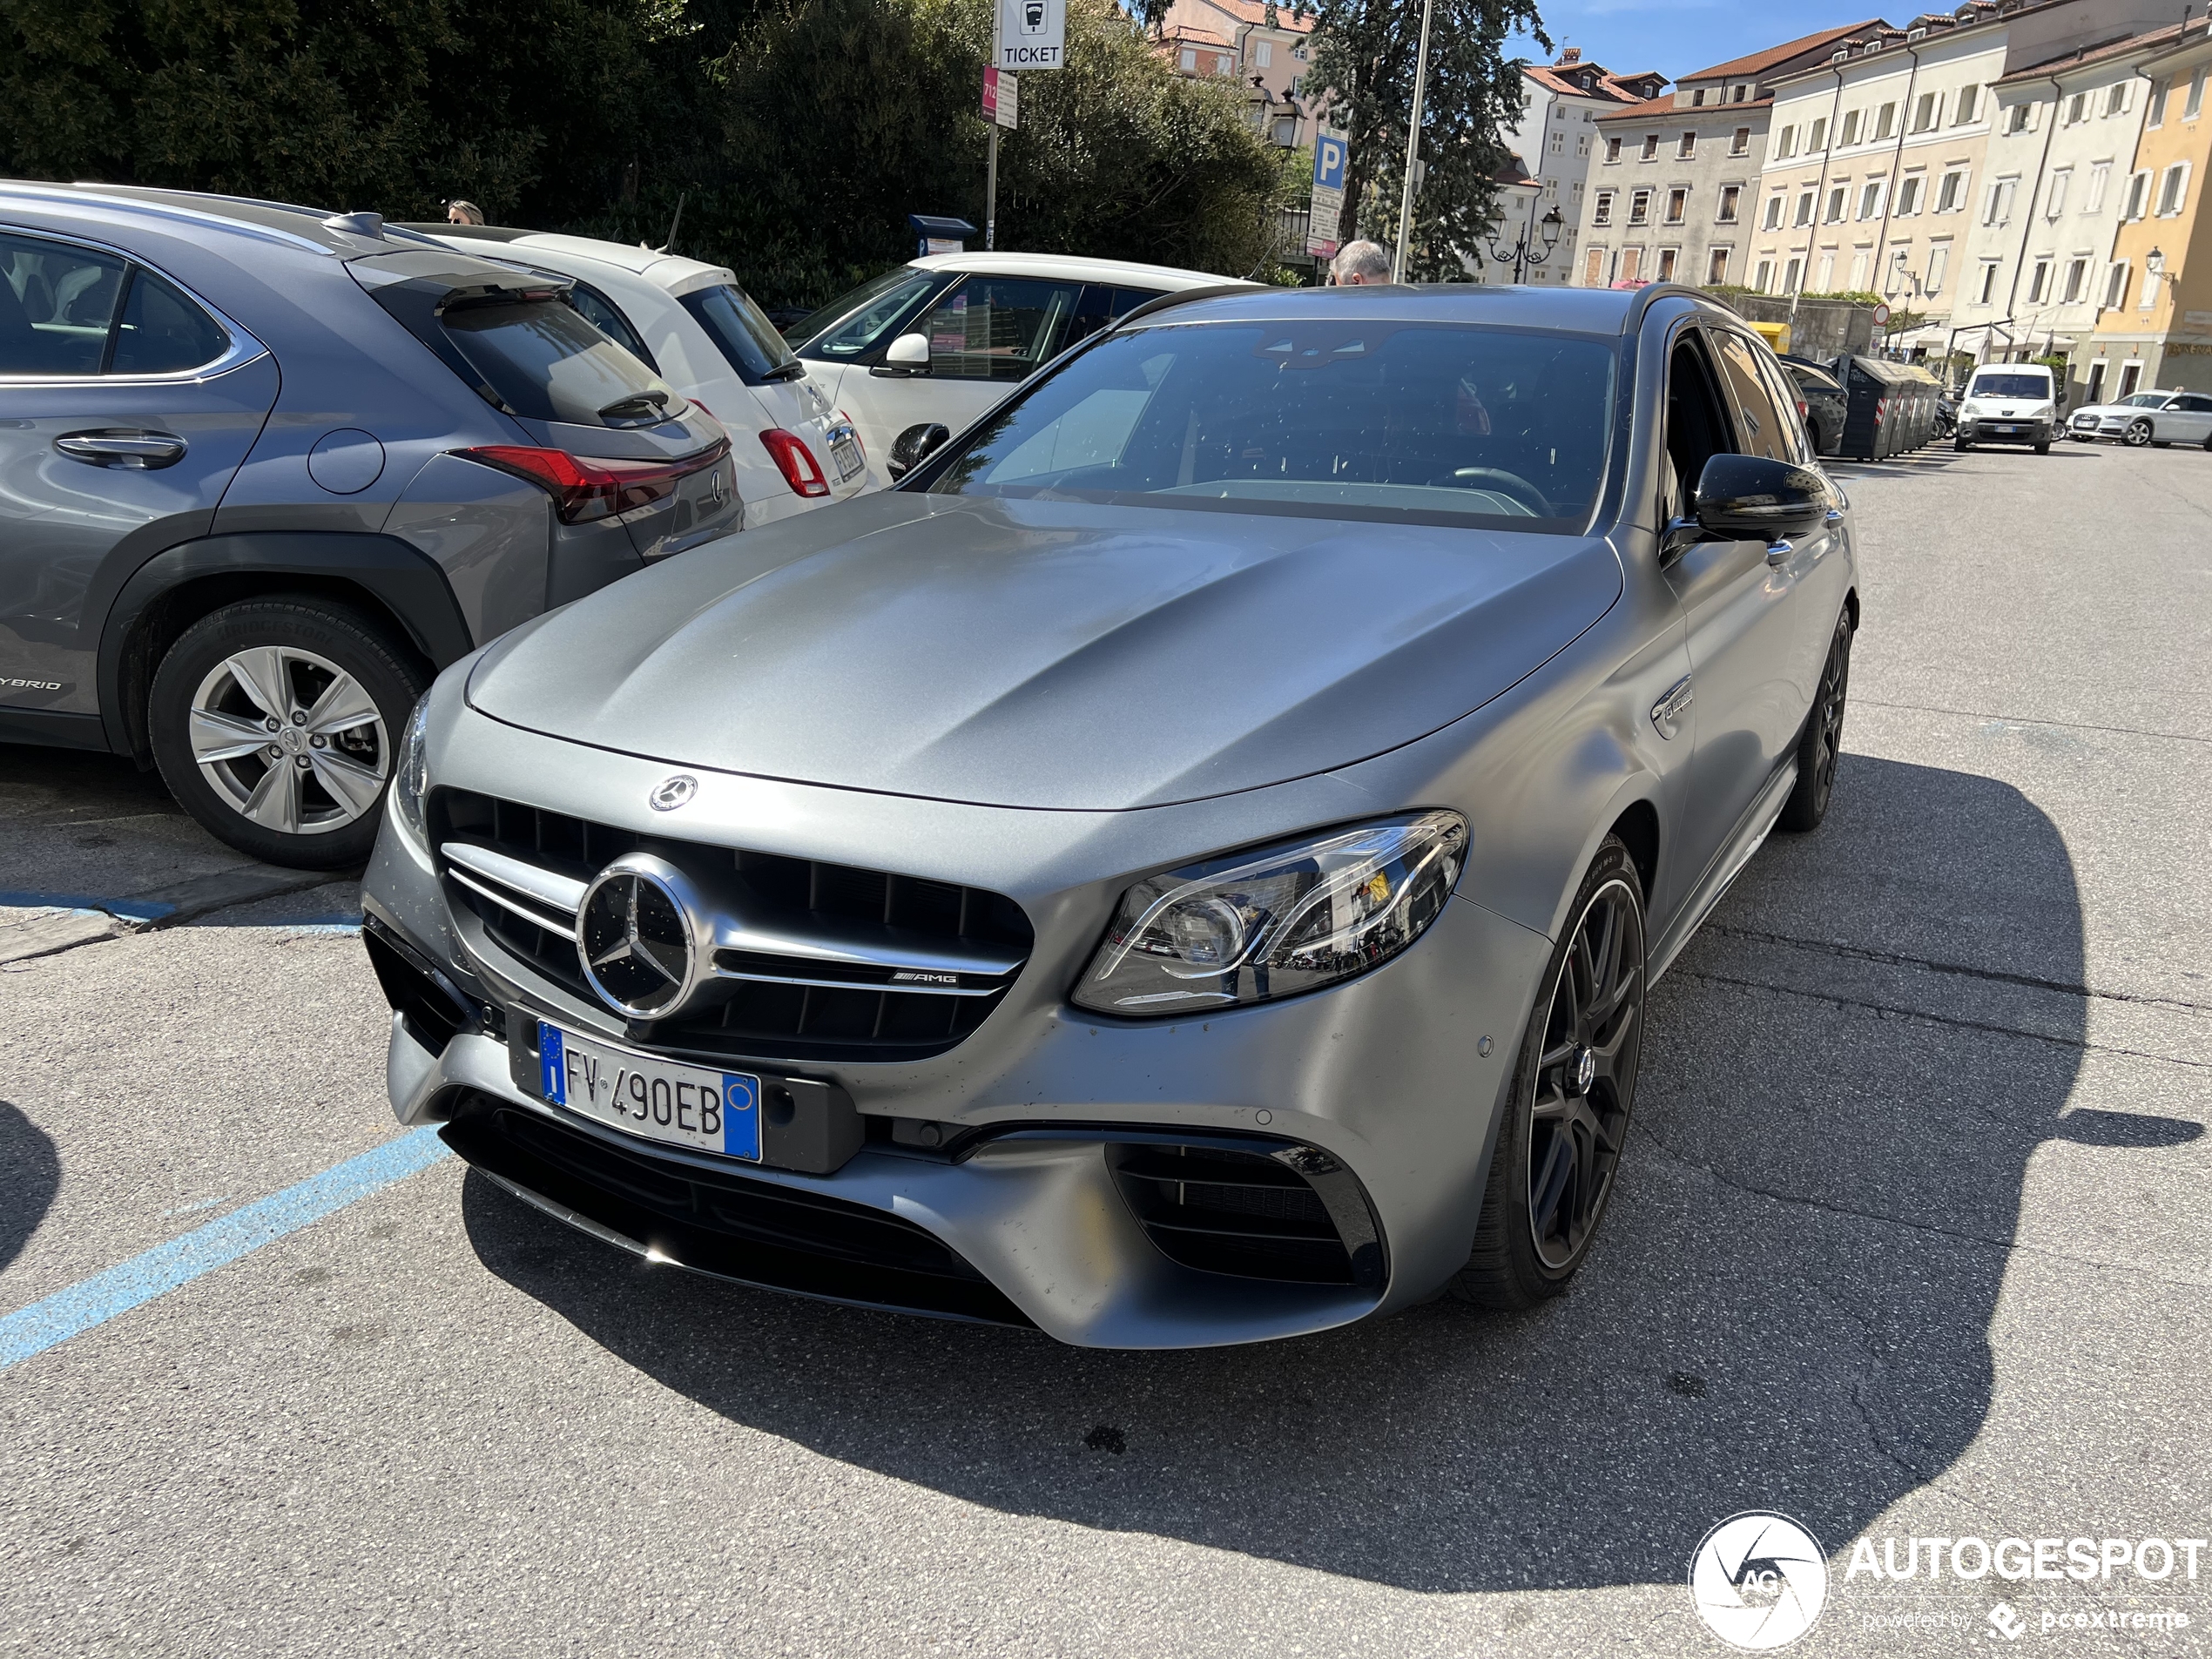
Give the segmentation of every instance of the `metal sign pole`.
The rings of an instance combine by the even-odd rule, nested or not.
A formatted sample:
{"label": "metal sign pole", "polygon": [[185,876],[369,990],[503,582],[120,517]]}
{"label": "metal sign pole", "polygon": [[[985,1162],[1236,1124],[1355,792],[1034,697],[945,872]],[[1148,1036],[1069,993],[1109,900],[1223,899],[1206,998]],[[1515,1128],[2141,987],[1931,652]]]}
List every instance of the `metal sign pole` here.
{"label": "metal sign pole", "polygon": [[1422,22],[1418,51],[1416,77],[1413,95],[1399,233],[1393,260],[1392,283],[1403,282],[1408,241],[1411,234],[1420,125],[1433,0],[1423,0]]}
{"label": "metal sign pole", "polygon": [[995,200],[1000,128],[995,120],[989,126],[986,220],[984,238],[986,251],[993,251],[995,247]]}

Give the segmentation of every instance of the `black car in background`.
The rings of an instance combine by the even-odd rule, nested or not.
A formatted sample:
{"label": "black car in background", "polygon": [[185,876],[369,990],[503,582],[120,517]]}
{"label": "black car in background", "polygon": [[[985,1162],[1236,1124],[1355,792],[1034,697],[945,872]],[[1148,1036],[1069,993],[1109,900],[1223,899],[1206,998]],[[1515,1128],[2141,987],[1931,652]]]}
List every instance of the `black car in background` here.
{"label": "black car in background", "polygon": [[1797,387],[1804,408],[1804,421],[1816,453],[1824,456],[1838,455],[1846,417],[1849,395],[1841,383],[1828,368],[1810,359],[1785,354],[1779,360]]}

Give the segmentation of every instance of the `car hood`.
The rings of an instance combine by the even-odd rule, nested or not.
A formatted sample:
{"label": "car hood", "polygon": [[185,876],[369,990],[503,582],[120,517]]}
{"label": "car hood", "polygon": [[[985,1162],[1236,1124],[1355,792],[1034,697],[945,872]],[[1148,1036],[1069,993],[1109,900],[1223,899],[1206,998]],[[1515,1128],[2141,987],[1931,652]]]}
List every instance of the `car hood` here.
{"label": "car hood", "polygon": [[2112,404],[2096,404],[2078,407],[2070,412],[2071,415],[2093,415],[2101,417],[2105,416],[2155,413],[2160,411],[2142,406]]}
{"label": "car hood", "polygon": [[575,742],[691,766],[849,788],[1018,807],[1108,810],[1156,806],[1262,786],[1349,764],[1427,734],[1480,706],[1543,664],[1606,612],[1622,587],[1618,557],[1603,539],[1239,513],[891,493],[858,500],[698,547],[544,617],[489,648],[469,677],[469,703],[492,718]]}

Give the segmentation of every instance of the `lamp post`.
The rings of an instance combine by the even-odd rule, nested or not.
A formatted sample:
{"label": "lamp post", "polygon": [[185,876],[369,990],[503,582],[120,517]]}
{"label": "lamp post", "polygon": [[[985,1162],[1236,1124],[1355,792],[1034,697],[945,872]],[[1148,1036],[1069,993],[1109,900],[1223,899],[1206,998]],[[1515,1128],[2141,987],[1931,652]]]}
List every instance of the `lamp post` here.
{"label": "lamp post", "polygon": [[1492,258],[1498,265],[1513,265],[1514,283],[1521,283],[1529,266],[1541,266],[1557,246],[1563,227],[1563,217],[1554,205],[1536,225],[1543,247],[1538,252],[1531,243],[1528,227],[1524,227],[1510,250],[1492,240],[1490,249]]}
{"label": "lamp post", "polygon": [[1414,84],[1410,112],[1408,138],[1398,238],[1392,262],[1391,280],[1393,284],[1403,282],[1412,228],[1421,119],[1433,0],[1424,0]]}

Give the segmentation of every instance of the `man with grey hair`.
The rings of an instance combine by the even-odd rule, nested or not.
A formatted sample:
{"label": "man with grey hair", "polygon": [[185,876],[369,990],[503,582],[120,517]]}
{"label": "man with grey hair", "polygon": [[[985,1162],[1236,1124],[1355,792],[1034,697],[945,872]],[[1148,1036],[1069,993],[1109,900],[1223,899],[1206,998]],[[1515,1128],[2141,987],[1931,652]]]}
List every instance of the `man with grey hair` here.
{"label": "man with grey hair", "polygon": [[1331,281],[1334,286],[1352,286],[1388,284],[1391,280],[1391,260],[1384,249],[1372,240],[1360,239],[1345,245],[1335,256],[1331,265]]}

